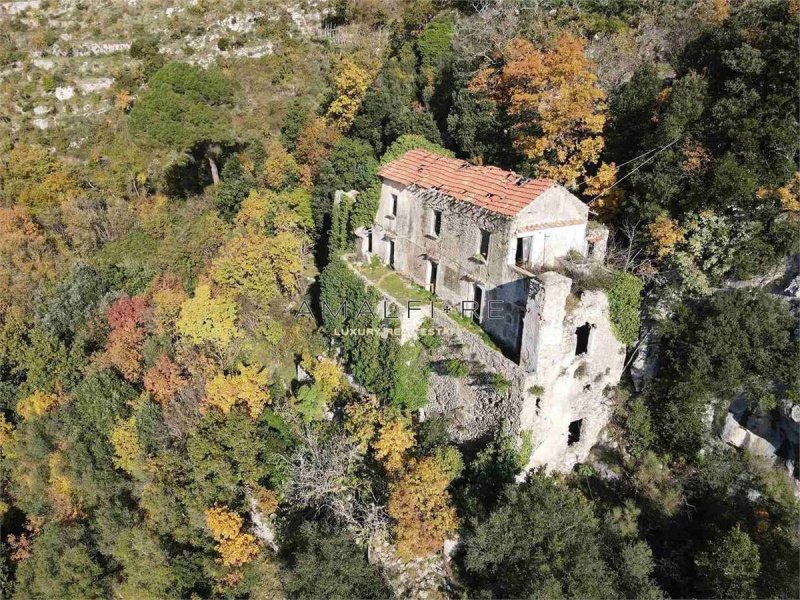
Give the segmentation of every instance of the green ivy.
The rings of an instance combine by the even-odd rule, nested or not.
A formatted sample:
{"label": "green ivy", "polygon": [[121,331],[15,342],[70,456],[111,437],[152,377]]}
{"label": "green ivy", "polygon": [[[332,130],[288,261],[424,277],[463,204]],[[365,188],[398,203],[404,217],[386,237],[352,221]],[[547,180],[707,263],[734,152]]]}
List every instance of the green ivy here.
{"label": "green ivy", "polygon": [[613,333],[619,341],[627,346],[631,345],[638,338],[640,326],[640,317],[641,293],[644,285],[639,278],[629,273],[620,272],[615,275],[611,284],[607,291],[609,303],[611,326]]}

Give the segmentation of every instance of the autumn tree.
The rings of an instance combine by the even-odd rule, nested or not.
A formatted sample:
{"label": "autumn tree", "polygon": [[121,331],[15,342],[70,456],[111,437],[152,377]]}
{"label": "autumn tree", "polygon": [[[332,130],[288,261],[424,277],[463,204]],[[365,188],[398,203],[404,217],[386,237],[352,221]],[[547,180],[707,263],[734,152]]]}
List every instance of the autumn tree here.
{"label": "autumn tree", "polygon": [[111,329],[106,344],[106,359],[129,381],[136,381],[141,376],[142,347],[146,334],[144,326],[147,307],[146,299],[141,296],[133,297],[123,296],[109,307],[105,314]]}
{"label": "autumn tree", "polygon": [[30,395],[20,399],[17,404],[17,412],[23,419],[28,420],[41,416],[54,409],[64,402],[66,398],[63,394],[45,393],[37,390]]}
{"label": "autumn tree", "polygon": [[188,380],[184,376],[179,365],[169,358],[169,356],[161,354],[151,368],[144,375],[143,382],[145,390],[152,394],[155,400],[159,403],[163,405],[167,403],[176,396],[176,394],[188,384]]}
{"label": "autumn tree", "polygon": [[334,97],[328,108],[326,116],[331,125],[343,133],[347,132],[352,124],[361,103],[372,79],[370,72],[349,59],[345,58],[338,64],[333,80],[333,93]]}
{"label": "autumn tree", "polygon": [[381,427],[379,437],[373,444],[375,456],[384,466],[390,474],[402,470],[407,459],[407,453],[414,445],[414,435],[405,420],[398,418],[389,421]]}
{"label": "autumn tree", "polygon": [[301,165],[300,182],[309,187],[316,174],[320,163],[330,152],[341,136],[337,130],[329,126],[321,116],[310,120],[300,132],[297,141],[295,156]]}
{"label": "autumn tree", "polygon": [[0,186],[6,205],[18,205],[31,208],[34,212],[58,205],[77,196],[80,192],[80,185],[72,170],[62,161],[42,146],[21,144],[14,147],[0,164]]}
{"label": "autumn tree", "polygon": [[220,556],[220,562],[227,567],[240,567],[252,561],[259,552],[258,543],[253,535],[244,531],[244,522],[240,515],[224,507],[214,506],[205,511],[206,525],[217,544],[217,551]]}
{"label": "autumn tree", "polygon": [[555,40],[550,48],[541,49],[525,39],[516,38],[509,43],[498,58],[498,64],[480,71],[472,81],[471,87],[492,97],[508,116],[514,135],[513,146],[532,162],[536,176],[552,178],[569,187],[573,187],[590,164],[597,162],[604,145],[602,132],[605,121],[605,94],[598,85],[594,67],[585,55],[584,43],[581,39],[565,33]]}
{"label": "autumn tree", "polygon": [[271,402],[270,394],[266,388],[268,381],[268,373],[259,367],[240,365],[238,375],[218,375],[206,383],[206,397],[202,409],[215,408],[226,414],[235,406],[241,404],[247,407],[250,418],[257,419],[264,407]]}
{"label": "autumn tree", "polygon": [[684,241],[684,233],[677,222],[665,215],[660,215],[654,222],[650,224],[648,230],[651,241],[652,250],[658,258],[663,258],[670,254],[676,245]]}
{"label": "autumn tree", "polygon": [[270,189],[278,191],[290,188],[294,186],[299,182],[300,174],[300,168],[295,159],[284,147],[277,139],[271,139],[265,146],[266,157],[262,166],[261,179],[264,184]]}
{"label": "autumn tree", "polygon": [[177,325],[178,332],[196,344],[208,341],[225,345],[231,342],[238,334],[236,324],[236,307],[233,301],[224,297],[212,297],[210,284],[199,284],[195,290],[194,297],[186,300],[182,305]]}
{"label": "autumn tree", "polygon": [[272,235],[284,232],[292,233],[300,239],[306,237],[313,227],[313,223],[310,194],[303,188],[297,188],[293,190],[278,193],[270,191],[253,190],[243,203],[235,222],[239,226],[251,232]]}
{"label": "autumn tree", "polygon": [[301,250],[302,240],[288,231],[269,237],[255,233],[250,233],[232,238],[222,249],[212,265],[211,278],[216,283],[234,294],[244,296],[264,305],[280,292],[290,293],[296,291],[298,286],[297,278],[303,266]]}
{"label": "autumn tree", "polygon": [[390,484],[389,491],[388,513],[396,522],[395,533],[398,555],[407,559],[429,555],[441,549],[446,537],[456,530],[456,515],[448,489],[451,479],[435,458],[427,457],[418,460],[414,460],[403,474]]}

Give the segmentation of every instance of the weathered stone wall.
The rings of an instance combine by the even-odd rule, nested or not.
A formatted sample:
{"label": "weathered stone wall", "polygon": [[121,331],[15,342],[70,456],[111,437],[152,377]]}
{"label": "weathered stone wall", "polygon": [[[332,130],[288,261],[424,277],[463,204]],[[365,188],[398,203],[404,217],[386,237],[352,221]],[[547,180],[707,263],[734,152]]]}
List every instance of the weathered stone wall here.
{"label": "weathered stone wall", "polygon": [[[576,463],[584,460],[611,417],[611,407],[608,397],[610,389],[619,382],[625,363],[625,346],[614,337],[610,327],[608,301],[604,291],[585,291],[574,305],[563,295],[565,282],[570,280],[553,272],[543,275],[543,314],[545,319],[563,314],[562,321],[555,321],[559,327],[546,320],[547,347],[540,347],[541,355],[536,372],[531,380],[541,387],[541,394],[534,394],[529,387],[521,407],[520,428],[532,432],[534,448],[529,467],[545,467],[549,470],[568,470]],[[588,323],[590,328],[587,352],[576,355],[577,337],[576,329]],[[579,439],[570,444],[568,439],[570,423],[581,422]],[[559,307],[551,305],[561,301],[561,297],[566,302]]]}
{"label": "weathered stone wall", "polygon": [[[553,257],[562,256],[573,250],[585,255],[588,208],[568,192],[556,187],[541,196],[513,220],[430,190],[419,190],[384,181],[373,233],[372,252],[388,263],[388,242],[395,243],[394,268],[421,286],[428,286],[431,260],[438,264],[436,295],[450,305],[460,306],[462,301],[473,299],[475,282],[484,290],[481,326],[506,352],[491,348],[480,336],[464,328],[439,309],[434,309],[434,325],[442,330],[442,344],[433,354],[427,414],[443,414],[452,420],[451,435],[464,442],[486,436],[504,425],[514,432],[531,432],[534,449],[529,466],[566,471],[577,462],[585,459],[611,415],[606,391],[619,382],[625,359],[625,347],[615,339],[610,328],[607,296],[601,291],[585,291],[579,298],[571,294],[572,279],[552,271],[534,276],[515,267],[516,236],[529,233],[537,226],[543,243],[550,243]],[[592,240],[594,259],[604,256],[607,231],[594,227]],[[459,359],[468,366],[468,374],[460,379],[447,374],[446,365],[449,359]],[[485,261],[478,254],[481,229],[491,232],[489,251]],[[586,351],[576,356],[578,329],[588,332]],[[440,235],[433,235],[434,210],[443,212]],[[410,339],[418,322],[404,322],[403,340]],[[392,194],[398,195],[397,213],[392,216]],[[509,385],[497,385],[498,376]]]}

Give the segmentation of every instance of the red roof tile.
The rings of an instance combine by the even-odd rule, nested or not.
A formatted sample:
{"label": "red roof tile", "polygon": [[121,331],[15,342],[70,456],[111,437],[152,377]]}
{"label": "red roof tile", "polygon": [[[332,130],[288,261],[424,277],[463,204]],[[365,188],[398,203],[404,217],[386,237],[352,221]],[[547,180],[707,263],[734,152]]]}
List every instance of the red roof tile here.
{"label": "red roof tile", "polygon": [[407,186],[413,185],[423,188],[437,190],[444,194],[460,200],[466,201],[496,213],[507,216],[515,216],[544,192],[556,184],[554,181],[546,179],[535,180],[523,178],[515,173],[491,166],[476,166],[462,160],[441,156],[419,149],[414,149],[383,166],[379,171],[380,176]]}

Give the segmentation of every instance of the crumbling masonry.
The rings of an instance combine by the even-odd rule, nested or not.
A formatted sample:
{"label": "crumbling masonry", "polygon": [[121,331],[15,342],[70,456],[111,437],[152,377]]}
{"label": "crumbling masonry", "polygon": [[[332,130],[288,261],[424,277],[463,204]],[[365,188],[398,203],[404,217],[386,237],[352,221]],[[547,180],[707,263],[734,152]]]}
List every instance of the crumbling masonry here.
{"label": "crumbling masonry", "polygon": [[[494,167],[484,167],[414,149],[381,168],[382,192],[373,227],[357,230],[357,261],[379,260],[435,294],[447,307],[473,318],[503,352],[490,348],[480,337],[457,324],[439,309],[435,310],[434,323],[445,330],[445,344],[436,351],[427,413],[442,413],[453,419],[453,436],[464,441],[480,438],[505,422],[515,433],[530,432],[533,445],[530,467],[544,466],[549,470],[566,470],[585,459],[610,417],[606,391],[618,383],[624,366],[625,349],[610,330],[608,302],[603,291],[585,291],[578,297],[571,293],[572,280],[554,270],[565,257],[591,266],[603,262],[608,232],[604,227],[588,223],[588,207],[562,187],[550,180],[531,180]],[[459,358],[470,365],[470,375],[461,379],[448,376],[440,366],[449,358]],[[497,374],[509,384],[498,387]],[[412,316],[415,325],[421,320],[416,312]]]}

